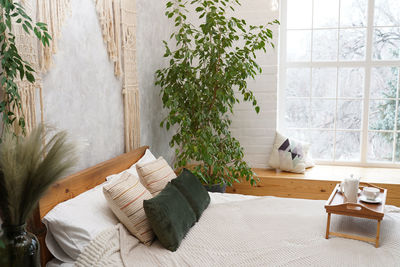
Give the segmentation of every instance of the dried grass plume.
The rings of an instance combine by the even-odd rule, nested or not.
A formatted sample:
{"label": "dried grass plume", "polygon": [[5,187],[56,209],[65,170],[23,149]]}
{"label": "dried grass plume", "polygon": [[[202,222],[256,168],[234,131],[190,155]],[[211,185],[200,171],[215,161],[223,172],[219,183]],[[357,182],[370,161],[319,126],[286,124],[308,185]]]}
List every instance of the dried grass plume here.
{"label": "dried grass plume", "polygon": [[53,133],[49,127],[40,124],[28,137],[17,137],[10,133],[6,133],[0,146],[0,215],[1,219],[5,225],[19,225],[24,224],[42,196],[53,182],[64,176],[69,169],[77,162],[77,154],[75,150],[75,145],[67,140],[67,133],[64,131]]}

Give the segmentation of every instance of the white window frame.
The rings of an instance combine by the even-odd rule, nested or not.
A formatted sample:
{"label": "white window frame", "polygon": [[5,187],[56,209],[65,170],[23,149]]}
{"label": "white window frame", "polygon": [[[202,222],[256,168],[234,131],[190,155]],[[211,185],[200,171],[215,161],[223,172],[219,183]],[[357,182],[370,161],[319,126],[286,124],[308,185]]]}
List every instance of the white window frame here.
{"label": "white window frame", "polygon": [[[400,74],[400,60],[386,60],[372,61],[373,30],[374,26],[373,24],[375,4],[375,0],[368,0],[368,7],[366,31],[366,37],[365,60],[361,61],[339,61],[339,52],[337,61],[321,62],[312,62],[312,50],[313,30],[311,27],[311,52],[310,61],[302,62],[286,62],[287,34],[287,0],[281,0],[280,9],[279,55],[278,94],[277,129],[285,133],[286,128],[285,121],[285,104],[286,94],[285,90],[286,86],[286,72],[287,68],[301,67],[306,68],[335,67],[333,68],[348,67],[360,67],[365,69],[364,89],[364,93],[362,101],[362,118],[360,147],[361,161],[340,161],[335,159],[336,142],[334,141],[333,160],[317,160],[316,164],[335,165],[370,167],[377,167],[400,168],[400,162],[395,163],[396,133],[400,133],[396,129],[398,112],[396,112],[394,130],[369,130],[368,127],[371,77],[371,69],[375,67],[399,67],[399,76]],[[385,162],[367,161],[368,145],[368,132],[392,132],[394,133],[392,162]],[[334,133],[341,131],[348,132],[355,131],[360,132],[360,130],[344,130],[336,129],[336,121],[335,119]],[[397,99],[399,99],[400,84],[400,77],[398,81]],[[325,99],[341,99],[337,95],[334,97],[329,97]],[[396,111],[399,104],[399,100],[396,103]],[[330,131],[327,129],[314,129],[317,130]],[[314,8],[314,0],[312,0],[312,8]],[[338,90],[338,81],[336,84],[336,90]],[[339,7],[339,20],[340,18],[340,5]],[[338,50],[340,41],[338,37]],[[336,103],[336,115],[337,113],[337,101]],[[311,99],[311,96],[304,98]],[[349,96],[344,99],[351,99]],[[312,18],[312,28],[314,22]],[[306,129],[313,130],[311,127]],[[358,28],[354,26],[352,29]]]}

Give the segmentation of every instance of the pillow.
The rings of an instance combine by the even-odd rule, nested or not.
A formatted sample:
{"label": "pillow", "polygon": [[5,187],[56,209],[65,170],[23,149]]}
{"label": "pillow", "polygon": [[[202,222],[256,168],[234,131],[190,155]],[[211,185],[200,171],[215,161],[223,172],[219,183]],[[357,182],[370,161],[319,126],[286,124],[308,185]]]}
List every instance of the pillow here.
{"label": "pillow", "polygon": [[176,178],[176,174],[168,164],[163,158],[164,157],[160,157],[156,160],[151,162],[145,163],[137,163],[136,168],[142,183],[150,192],[154,197],[162,190],[163,190],[167,183],[174,178]]}
{"label": "pillow", "polygon": [[208,206],[210,202],[210,197],[207,191],[196,176],[188,170],[184,168],[181,174],[176,178],[170,181],[184,196],[188,202],[195,213],[197,221],[198,221],[200,217],[203,212]]}
{"label": "pillow", "polygon": [[176,187],[169,182],[164,189],[154,198],[143,201],[144,208],[152,229],[162,245],[167,249],[171,251],[176,251],[184,237],[196,221],[196,215],[185,198]]}
{"label": "pillow", "polygon": [[47,228],[47,232],[45,240],[49,251],[58,259],[64,262],[74,262],[86,246],[101,232],[118,224],[118,220],[108,206],[107,202],[102,191],[102,187],[109,182],[106,182],[73,198],[59,204],[46,214],[42,220]]}
{"label": "pillow", "polygon": [[107,181],[110,181],[119,177],[125,172],[138,176],[138,174],[136,170],[136,164],[139,163],[145,163],[150,162],[156,160],[155,156],[153,155],[149,149],[146,149],[145,154],[134,164],[128,169],[123,171],[118,174],[114,174],[107,177],[106,178]]}
{"label": "pillow", "polygon": [[152,198],[152,196],[148,190],[141,184],[138,177],[126,172],[119,178],[112,183],[108,184],[103,187],[103,193],[111,209],[121,222],[128,230],[131,234],[135,236],[146,245],[150,245],[154,238],[154,234],[150,226],[143,208],[143,201]]}
{"label": "pillow", "polygon": [[290,139],[284,136],[278,132],[276,132],[275,140],[270,157],[269,164],[270,167],[286,171],[298,173],[304,173],[306,168],[314,166],[312,159],[308,155],[310,145],[306,143],[301,142],[294,139]]}

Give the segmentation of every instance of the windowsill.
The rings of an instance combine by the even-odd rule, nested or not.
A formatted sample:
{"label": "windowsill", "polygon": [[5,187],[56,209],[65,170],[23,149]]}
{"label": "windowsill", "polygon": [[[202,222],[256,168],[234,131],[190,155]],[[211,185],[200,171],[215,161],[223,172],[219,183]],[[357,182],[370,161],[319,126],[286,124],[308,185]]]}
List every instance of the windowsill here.
{"label": "windowsill", "polygon": [[400,184],[400,169],[396,168],[386,168],[364,167],[343,166],[325,165],[317,165],[314,167],[306,170],[306,174],[299,174],[281,171],[277,171],[272,169],[262,169],[254,168],[253,171],[261,178],[265,177],[272,178],[285,178],[292,179],[290,178],[309,180],[336,181],[340,181],[352,174],[357,177],[361,177],[361,182],[385,184]]}

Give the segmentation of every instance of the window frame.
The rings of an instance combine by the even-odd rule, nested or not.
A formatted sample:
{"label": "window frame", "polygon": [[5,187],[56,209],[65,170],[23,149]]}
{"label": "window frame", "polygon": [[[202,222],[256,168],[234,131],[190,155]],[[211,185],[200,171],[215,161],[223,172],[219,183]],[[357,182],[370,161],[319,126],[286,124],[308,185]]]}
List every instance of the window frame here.
{"label": "window frame", "polygon": [[[361,61],[340,61],[338,52],[336,61],[312,61],[312,45],[313,40],[314,24],[313,18],[311,23],[311,53],[309,61],[287,62],[287,0],[281,0],[280,9],[280,22],[278,68],[279,72],[278,77],[278,96],[277,127],[278,131],[284,132],[287,128],[285,124],[286,84],[286,70],[289,68],[309,68],[312,73],[312,68],[330,67],[339,69],[349,67],[364,68],[365,73],[364,80],[364,88],[363,97],[359,98],[362,102],[361,126],[359,130],[349,130],[336,129],[336,118],[334,128],[330,129],[336,136],[336,132],[348,132],[355,131],[360,132],[360,161],[344,161],[335,159],[336,141],[333,142],[333,156],[332,160],[316,160],[317,164],[350,166],[369,167],[379,167],[400,168],[400,163],[395,161],[396,142],[397,142],[396,134],[400,134],[400,130],[397,130],[397,119],[400,111],[398,110],[400,98],[400,77],[398,78],[398,83],[395,120],[394,130],[369,130],[369,114],[371,75],[372,69],[376,67],[398,67],[399,72],[398,75],[400,75],[400,59],[396,60],[372,60],[373,54],[372,48],[373,43],[375,0],[368,0],[367,9],[366,40],[365,55],[365,59]],[[392,161],[383,162],[379,161],[372,161],[367,159],[368,153],[368,132],[389,132],[393,133],[393,142]],[[337,116],[337,100],[341,99],[337,93],[335,97],[325,97],[328,99],[336,99],[336,105],[335,116]],[[340,29],[345,29],[348,27],[338,27],[336,28],[323,28],[326,29],[338,29],[338,34]],[[340,18],[340,2],[344,0],[339,0],[339,20]],[[338,82],[336,82],[336,92],[338,91]],[[312,9],[314,9],[314,0],[312,0]],[[304,128],[312,131],[315,128]],[[294,99],[301,99],[301,97],[294,97]],[[351,99],[351,97],[346,97],[342,99]],[[400,27],[400,26],[386,26],[388,27]],[[338,50],[340,41],[338,37]],[[306,98],[311,100],[312,96]],[[321,129],[325,131],[329,131],[328,129]],[[378,26],[383,29],[385,26]],[[353,27],[356,28],[365,28],[363,27]],[[297,129],[293,127],[289,129]],[[338,74],[336,78],[338,81]],[[384,100],[391,100],[389,98]]]}

